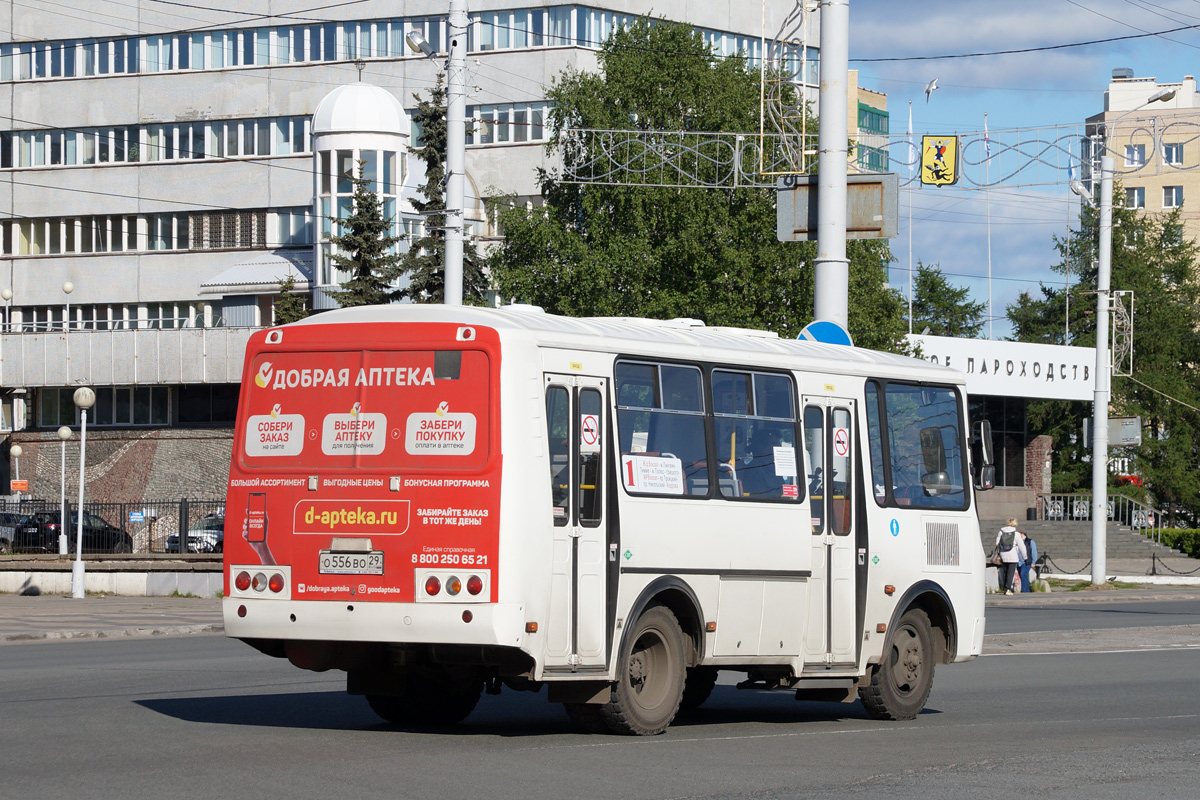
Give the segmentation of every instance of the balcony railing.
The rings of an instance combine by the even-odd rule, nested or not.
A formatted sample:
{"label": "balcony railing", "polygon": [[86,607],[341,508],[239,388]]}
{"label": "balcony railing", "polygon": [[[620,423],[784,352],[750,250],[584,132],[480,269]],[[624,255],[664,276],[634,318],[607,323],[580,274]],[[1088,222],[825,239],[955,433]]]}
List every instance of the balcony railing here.
{"label": "balcony railing", "polygon": [[[1161,542],[1161,531],[1163,524],[1163,514],[1159,510],[1131,498],[1118,494],[1109,494],[1107,502],[1107,519],[1127,527],[1138,530],[1157,542]],[[1040,494],[1038,500],[1038,518],[1042,520],[1059,521],[1075,520],[1080,521],[1090,520],[1092,515],[1092,495],[1088,493],[1070,493],[1066,494]]]}
{"label": "balcony railing", "polygon": [[89,384],[106,385],[225,383],[239,383],[247,341],[257,327],[190,327],[99,330],[78,329],[73,325],[69,330],[29,331],[0,333],[0,388],[32,388]]}

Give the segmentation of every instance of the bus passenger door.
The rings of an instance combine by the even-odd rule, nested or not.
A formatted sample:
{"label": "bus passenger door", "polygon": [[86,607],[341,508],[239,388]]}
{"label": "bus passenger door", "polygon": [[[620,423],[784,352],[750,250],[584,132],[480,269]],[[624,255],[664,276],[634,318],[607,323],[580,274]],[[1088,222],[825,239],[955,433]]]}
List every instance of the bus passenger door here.
{"label": "bus passenger door", "polygon": [[553,513],[553,566],[547,637],[547,667],[577,670],[583,668],[607,668],[607,639],[606,626],[607,526],[605,520],[605,463],[607,447],[606,416],[606,379],[548,374],[545,379]]}
{"label": "bus passenger door", "polygon": [[848,667],[856,665],[856,618],[854,514],[857,466],[854,448],[854,400],[839,398],[806,396],[803,400],[805,445],[809,475],[809,497],[811,508],[812,575],[810,586],[809,618],[806,627],[804,660],[806,669]]}

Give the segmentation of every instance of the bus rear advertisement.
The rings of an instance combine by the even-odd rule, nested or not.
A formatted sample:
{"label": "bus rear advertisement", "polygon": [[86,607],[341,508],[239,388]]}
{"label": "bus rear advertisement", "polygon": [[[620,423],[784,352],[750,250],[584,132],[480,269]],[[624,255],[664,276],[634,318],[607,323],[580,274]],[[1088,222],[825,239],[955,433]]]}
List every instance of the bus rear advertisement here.
{"label": "bus rear advertisement", "polygon": [[247,347],[226,508],[224,616],[227,634],[304,669],[345,671],[348,693],[363,695],[381,718],[411,727],[455,724],[470,715],[484,691],[546,691],[584,729],[644,735],[663,732],[677,715],[705,702],[722,672],[740,674],[739,687],[787,691],[799,699],[855,701],[877,719],[912,719],[928,702],[936,665],[973,660],[983,648],[984,567],[974,493],[992,485],[991,434],[985,422],[970,428],[962,374],[913,359],[854,348],[784,340],[767,332],[705,327],[693,320],[569,319],[525,307],[492,309],[397,305],[338,310],[253,335]]}

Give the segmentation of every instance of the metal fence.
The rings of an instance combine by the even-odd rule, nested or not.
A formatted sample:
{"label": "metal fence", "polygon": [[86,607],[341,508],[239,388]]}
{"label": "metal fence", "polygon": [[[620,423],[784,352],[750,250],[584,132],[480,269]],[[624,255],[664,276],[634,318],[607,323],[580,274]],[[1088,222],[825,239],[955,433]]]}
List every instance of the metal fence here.
{"label": "metal fence", "polygon": [[[1164,516],[1161,511],[1141,502],[1119,494],[1109,494],[1107,502],[1107,520],[1142,532],[1156,542],[1160,542]],[[1038,519],[1052,521],[1089,521],[1092,517],[1092,493],[1070,493],[1066,494],[1041,494],[1038,498],[1037,509]]]}
{"label": "metal fence", "polygon": [[[221,553],[223,548],[224,502],[183,499],[113,503],[85,503],[83,519],[85,531],[83,553],[130,552],[137,554],[166,553]],[[57,535],[48,535],[47,522],[57,531],[62,512],[59,502],[24,498],[21,502],[0,501],[0,536],[12,536],[8,546],[15,552],[58,552]],[[73,526],[77,523],[76,504],[67,502],[67,518]],[[75,552],[76,528],[68,530],[68,551]],[[88,535],[102,529],[105,535]]]}

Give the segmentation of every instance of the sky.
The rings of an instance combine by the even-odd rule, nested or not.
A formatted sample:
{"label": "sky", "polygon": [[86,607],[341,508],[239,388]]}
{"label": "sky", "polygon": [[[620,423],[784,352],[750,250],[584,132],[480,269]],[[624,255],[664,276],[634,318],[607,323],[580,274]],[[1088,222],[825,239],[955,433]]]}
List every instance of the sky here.
{"label": "sky", "polygon": [[[1038,48],[1165,31],[1186,26],[1200,26],[1200,0],[996,0],[899,2],[895,0],[850,0],[850,69],[859,69],[859,85],[887,94],[891,136],[902,136],[908,128],[908,104],[911,99],[914,136],[956,134],[974,138],[984,130],[984,114],[996,148],[1018,136],[995,132],[1055,125],[1081,125],[1087,117],[1103,111],[1103,96],[1115,67],[1130,67],[1136,77],[1155,77],[1161,82],[1178,82],[1186,75],[1200,75],[1200,29],[1091,45],[1008,55],[990,55],[953,59],[868,62],[869,58],[908,59],[927,56]],[[1048,268],[1059,261],[1053,236],[1064,236],[1079,213],[1079,199],[1069,191],[1065,169],[1045,169],[1013,178],[990,190],[940,187],[901,190],[899,236],[892,241],[891,285],[907,295],[910,263],[938,264],[952,285],[969,288],[973,301],[988,303],[988,224],[990,216],[991,315],[982,335],[1002,339],[1012,334],[1004,312],[1023,290],[1038,296],[1039,281],[1061,284],[1064,278]],[[939,86],[927,103],[923,87],[936,77]]]}

